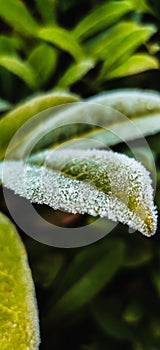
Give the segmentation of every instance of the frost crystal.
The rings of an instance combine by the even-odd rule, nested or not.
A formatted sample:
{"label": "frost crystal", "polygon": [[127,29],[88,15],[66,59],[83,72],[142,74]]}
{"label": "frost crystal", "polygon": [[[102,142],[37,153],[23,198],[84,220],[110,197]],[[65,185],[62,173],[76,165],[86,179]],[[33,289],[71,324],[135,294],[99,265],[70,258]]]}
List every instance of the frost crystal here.
{"label": "frost crystal", "polygon": [[[124,155],[119,154],[111,151],[89,150],[76,150],[68,150],[47,151],[34,156],[30,159],[30,163],[25,164],[21,161],[7,161],[4,163],[2,180],[4,186],[14,191],[15,193],[25,197],[31,201],[41,204],[46,204],[55,209],[64,209],[72,213],[87,213],[93,216],[107,217],[114,221],[119,221],[134,229],[138,230],[148,236],[155,234],[157,217],[156,210],[153,203],[153,190],[149,174],[145,168],[137,161]],[[39,165],[32,163],[38,163]]]}

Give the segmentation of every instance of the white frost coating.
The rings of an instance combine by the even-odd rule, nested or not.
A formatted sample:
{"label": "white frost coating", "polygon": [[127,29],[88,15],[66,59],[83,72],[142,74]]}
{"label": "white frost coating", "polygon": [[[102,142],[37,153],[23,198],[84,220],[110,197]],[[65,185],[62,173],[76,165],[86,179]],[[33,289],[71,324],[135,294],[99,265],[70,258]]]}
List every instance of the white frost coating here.
{"label": "white frost coating", "polygon": [[[123,155],[109,151],[89,150],[85,151],[71,150],[60,150],[53,152],[49,151],[45,153],[46,159],[46,165],[40,166],[32,164],[25,164],[21,161],[6,161],[5,164],[2,179],[3,185],[21,196],[25,197],[31,201],[41,204],[46,204],[55,209],[64,209],[72,213],[87,213],[93,216],[107,217],[114,221],[119,221],[134,229],[136,229],[148,236],[154,234],[156,230],[157,214],[153,202],[153,191],[149,174],[145,168],[140,163],[133,159]],[[90,176],[89,180],[78,180],[60,172],[68,162],[71,168],[77,169],[79,166],[79,172],[89,174]],[[106,179],[108,179],[110,189],[107,193],[103,193]],[[94,180],[96,178],[100,179],[103,189],[96,187]],[[41,158],[40,153],[37,161]],[[90,168],[88,164],[92,165]]]}
{"label": "white frost coating", "polygon": [[107,93],[102,93],[98,95],[92,97],[87,100],[89,102],[96,103],[113,108],[114,108],[120,112],[125,114],[128,118],[138,113],[138,115],[145,115],[148,113],[155,113],[160,111],[160,95],[158,92],[152,91],[146,91],[138,89],[124,89],[122,90],[114,90]]}

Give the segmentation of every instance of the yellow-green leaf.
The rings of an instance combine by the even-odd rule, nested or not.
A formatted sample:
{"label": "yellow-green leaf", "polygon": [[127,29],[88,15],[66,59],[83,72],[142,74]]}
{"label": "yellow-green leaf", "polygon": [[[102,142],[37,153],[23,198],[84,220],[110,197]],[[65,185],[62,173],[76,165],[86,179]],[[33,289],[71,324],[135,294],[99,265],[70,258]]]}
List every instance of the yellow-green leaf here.
{"label": "yellow-green leaf", "polygon": [[16,52],[16,50],[19,50],[23,48],[24,47],[24,43],[22,39],[17,36],[14,36],[0,35],[0,53],[10,54],[12,53],[12,54]]}
{"label": "yellow-green leaf", "polygon": [[133,9],[133,5],[128,1],[110,1],[110,2],[98,7],[98,8],[85,17],[83,20],[81,20],[75,28],[73,32],[74,36],[78,39],[84,39],[90,36],[114,23],[125,14]]}
{"label": "yellow-green leaf", "polygon": [[71,85],[79,80],[88,73],[88,71],[92,69],[95,65],[95,61],[92,59],[85,59],[75,64],[71,65],[59,81],[57,85],[59,86],[57,87],[63,87],[63,88]]}
{"label": "yellow-green leaf", "polygon": [[28,263],[26,253],[23,244],[14,227],[8,219],[0,212],[0,348],[3,350],[15,349],[24,350],[34,350],[38,349],[39,341],[39,331],[37,307],[33,282],[30,269]]}
{"label": "yellow-green leaf", "polygon": [[47,44],[40,44],[32,51],[28,59],[28,61],[29,65],[33,68],[35,76],[36,76],[36,81],[38,85],[39,86],[43,85],[52,75],[55,69],[56,64],[57,60],[57,52],[54,48]]}
{"label": "yellow-green leaf", "polygon": [[19,77],[21,79],[30,87],[33,89],[37,88],[36,87],[36,81],[34,71],[30,65],[26,62],[22,61],[20,58],[12,56],[4,55],[0,55],[0,66],[1,66],[8,70]]}
{"label": "yellow-green leaf", "polygon": [[55,22],[55,12],[56,0],[36,0],[36,7],[45,23],[52,24]]}
{"label": "yellow-green leaf", "polygon": [[3,158],[4,155],[9,142],[14,134],[25,122],[31,118],[36,114],[48,108],[53,107],[58,105],[73,102],[78,100],[77,96],[73,94],[62,93],[53,93],[43,94],[31,99],[27,102],[21,105],[14,109],[6,115],[0,120],[0,132],[1,136],[0,141],[0,158]]}
{"label": "yellow-green leaf", "polygon": [[146,70],[157,69],[159,68],[159,64],[157,59],[146,54],[136,54],[131,57],[124,63],[120,66],[114,70],[113,69],[110,73],[109,71],[103,79],[111,79],[139,73],[146,71]]}
{"label": "yellow-green leaf", "polygon": [[149,5],[149,1],[145,0],[129,0],[132,5],[133,3],[134,9],[138,12],[142,12],[151,13],[153,12],[151,7]]}
{"label": "yellow-green leaf", "polygon": [[51,43],[63,50],[69,53],[78,61],[84,57],[84,52],[82,48],[77,42],[72,33],[61,27],[55,27],[57,26],[53,27],[44,27],[39,29],[37,33],[37,35],[39,38]]}
{"label": "yellow-green leaf", "polygon": [[19,31],[24,33],[25,34],[30,35],[34,35],[38,27],[38,25],[34,18],[33,18],[23,2],[19,0],[11,0],[3,1],[5,0],[0,0],[0,17],[5,21],[11,26],[12,26]]}
{"label": "yellow-green leaf", "polygon": [[117,24],[105,33],[90,41],[86,46],[87,49],[90,55],[92,55],[101,60],[103,60],[102,69],[101,67],[100,73],[98,77],[98,80],[102,81],[117,68],[127,61],[136,50],[140,46],[146,43],[151,36],[155,33],[156,29],[153,25],[140,25],[134,22],[123,22]]}
{"label": "yellow-green leaf", "polygon": [[[93,39],[87,42],[86,47],[89,53],[103,60],[105,59],[105,63],[108,67],[114,64],[118,60],[122,60],[123,56],[130,55],[134,52],[137,47],[145,43],[156,31],[155,26],[151,25],[140,25],[133,21],[127,22],[122,21],[96,37]],[[114,36],[114,41],[113,39]]]}

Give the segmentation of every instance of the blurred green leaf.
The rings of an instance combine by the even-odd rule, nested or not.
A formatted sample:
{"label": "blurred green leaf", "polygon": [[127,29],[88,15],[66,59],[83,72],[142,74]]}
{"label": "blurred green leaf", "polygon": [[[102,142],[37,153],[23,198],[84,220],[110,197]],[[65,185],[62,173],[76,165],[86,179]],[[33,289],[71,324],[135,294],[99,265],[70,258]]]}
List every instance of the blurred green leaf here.
{"label": "blurred green leaf", "polygon": [[91,301],[104,287],[113,277],[120,268],[123,261],[124,251],[124,245],[120,242],[115,243],[110,252],[106,252],[106,256],[102,256],[97,263],[93,265],[80,279],[80,280],[75,283],[60,299],[56,304],[53,309],[49,311],[49,317],[63,317],[68,315],[71,313],[76,312],[83,306],[87,303]]}
{"label": "blurred green leaf", "polygon": [[0,0],[0,17],[5,21],[11,26],[20,32],[24,33],[24,34],[33,36],[38,28],[38,25],[34,18],[33,18],[23,2],[19,0],[15,1],[16,0],[8,0],[6,1]]}
{"label": "blurred green leaf", "polygon": [[28,59],[28,62],[33,69],[36,76],[36,80],[39,86],[40,86],[47,82],[47,81],[52,75],[55,69],[57,61],[57,53],[55,49],[49,45],[45,44],[41,44],[34,48],[30,55]]}
{"label": "blurred green leaf", "polygon": [[45,23],[52,24],[52,26],[55,21],[55,8],[56,0],[36,0],[36,5],[39,12],[42,18]]}
{"label": "blurred green leaf", "polygon": [[151,279],[156,290],[158,294],[159,297],[160,295],[160,272],[158,271],[154,271],[153,273],[152,271]]}
{"label": "blurred green leaf", "polygon": [[120,240],[113,238],[112,239],[112,240],[107,237],[103,241],[99,241],[95,244],[88,246],[84,247],[77,252],[68,267],[66,268],[65,273],[56,286],[56,290],[54,290],[53,301],[54,302],[61,298],[69,290],[73,287],[72,286],[77,284],[79,280],[81,280],[85,274],[89,272],[93,267],[97,265],[100,260],[101,259],[106,256],[113,246],[120,244],[124,245],[124,249],[125,251],[125,246],[124,242],[120,242]]}
{"label": "blurred green leaf", "polygon": [[92,59],[85,59],[75,64],[71,65],[65,73],[60,79],[57,84],[58,87],[65,87],[70,86],[85,76],[88,72],[90,70],[95,67],[95,61]]}
{"label": "blurred green leaf", "polygon": [[63,104],[69,103],[77,100],[78,99],[76,95],[67,93],[60,93],[56,92],[58,93],[53,93],[43,94],[31,99],[27,102],[21,105],[14,109],[6,115],[0,120],[0,132],[1,136],[0,143],[0,158],[3,158],[4,155],[9,142],[13,136],[16,131],[28,120],[38,113],[39,113],[48,108]]}
{"label": "blurred green leaf", "polygon": [[[135,74],[140,73],[147,70],[153,69],[157,69],[159,68],[159,64],[157,59],[146,54],[135,54],[127,60],[127,61],[117,68],[107,73],[104,79],[111,79]],[[105,74],[104,72],[102,73],[101,71],[101,74]]]}
{"label": "blurred green leaf", "polygon": [[150,55],[151,54],[152,55],[157,54],[160,50],[160,45],[157,43],[148,43],[146,44],[145,44]]}
{"label": "blurred green leaf", "polygon": [[0,35],[0,53],[7,54],[12,54],[19,50],[23,48],[24,44],[23,40],[17,36],[18,37],[4,35]]}
{"label": "blurred green leaf", "polygon": [[128,1],[110,1],[110,2],[101,6],[98,6],[97,8],[78,23],[73,32],[74,36],[78,39],[84,39],[96,33],[114,23],[120,18],[128,12],[132,10],[133,10],[133,5]]}
{"label": "blurred green leaf", "polygon": [[134,268],[142,266],[145,264],[149,263],[153,257],[154,253],[153,251],[151,242],[145,241],[139,237],[135,236],[137,237],[131,235],[130,237],[130,241],[131,243],[126,251],[126,255],[124,263],[124,266],[130,268]]}
{"label": "blurred green leaf", "polygon": [[149,6],[149,2],[146,0],[128,0],[132,3],[130,4],[133,4],[134,8],[136,11],[141,12],[152,13],[152,8]]}
{"label": "blurred green leaf", "polygon": [[143,44],[156,32],[156,28],[152,25],[140,25],[135,22],[129,21],[131,22],[121,22],[117,24],[110,29],[95,38],[91,40],[86,44],[86,48],[88,49],[89,53],[94,55],[100,59],[105,59],[106,72],[110,67],[112,67],[116,62],[116,66],[117,65],[125,61],[125,59],[131,55],[139,46]]}
{"label": "blurred green leaf", "polygon": [[40,258],[40,260],[38,259],[37,258],[33,266],[33,272],[35,276],[35,282],[39,285],[44,288],[46,288],[50,287],[53,283],[55,279],[59,273],[61,269],[64,264],[65,259],[63,254],[52,254],[47,253],[47,254]]}
{"label": "blurred green leaf", "polygon": [[160,18],[160,5],[159,1],[155,0],[148,0],[148,4],[150,7],[152,11],[152,14],[158,18]]}
{"label": "blurred green leaf", "polygon": [[39,38],[51,43],[63,50],[71,54],[77,61],[81,60],[84,56],[84,52],[82,48],[77,42],[72,34],[72,33],[61,27],[42,27],[37,33],[37,35]]}
{"label": "blurred green leaf", "polygon": [[0,98],[0,112],[1,112],[11,109],[11,104],[9,102],[4,100]]}
{"label": "blurred green leaf", "polygon": [[0,213],[0,252],[1,250],[0,259],[0,326],[0,346],[2,350],[14,349],[12,348],[23,350],[27,348],[31,350],[36,350],[39,344],[39,338],[38,321],[37,308],[33,283],[24,247],[14,227],[6,217]]}
{"label": "blurred green leaf", "polygon": [[136,341],[133,345],[133,349],[136,350],[145,350],[145,349],[141,343],[137,342]]}
{"label": "blurred green leaf", "polygon": [[160,341],[160,318],[159,314],[154,314],[150,320],[150,327],[152,334],[154,337],[159,339]]}
{"label": "blurred green leaf", "polygon": [[141,301],[133,300],[126,308],[124,312],[123,317],[124,321],[125,321],[129,324],[136,323],[140,321],[144,315],[145,310],[140,302]]}
{"label": "blurred green leaf", "polygon": [[[123,64],[126,65],[126,76],[127,74],[127,61],[139,46],[146,43],[150,37],[154,34],[156,30],[154,26],[148,25],[145,26],[139,25],[133,22],[122,22],[112,28],[96,42],[90,43],[90,50],[97,56],[104,61],[98,79],[99,81],[100,79],[104,80],[117,68]],[[149,68],[146,64],[146,70]]]}
{"label": "blurred green leaf", "polygon": [[0,65],[11,72],[16,75],[26,83],[30,88],[35,89],[36,87],[36,82],[34,70],[32,70],[32,68],[28,63],[21,60],[21,59],[17,57],[4,55],[0,55]]}
{"label": "blurred green leaf", "polygon": [[100,302],[95,304],[96,305],[92,305],[91,313],[94,320],[100,328],[104,333],[104,334],[109,335],[117,339],[122,340],[131,340],[134,338],[132,333],[128,326],[123,320],[119,314],[117,314],[116,305],[114,307],[114,304],[109,302],[111,301],[109,299],[108,303],[104,302]]}

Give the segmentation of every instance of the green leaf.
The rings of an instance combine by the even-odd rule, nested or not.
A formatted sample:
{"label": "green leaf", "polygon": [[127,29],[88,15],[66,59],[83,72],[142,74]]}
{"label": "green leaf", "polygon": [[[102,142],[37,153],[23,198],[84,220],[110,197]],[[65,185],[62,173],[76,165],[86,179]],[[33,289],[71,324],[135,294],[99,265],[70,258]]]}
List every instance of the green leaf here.
{"label": "green leaf", "polygon": [[39,12],[44,22],[48,24],[52,24],[52,26],[55,21],[55,10],[56,0],[45,0],[45,3],[44,0],[36,0],[37,9]]}
{"label": "green leaf", "polygon": [[110,2],[101,6],[98,6],[96,10],[95,10],[88,15],[82,20],[79,23],[75,28],[73,32],[74,36],[78,39],[84,39],[96,33],[114,23],[125,14],[133,9],[133,5],[128,1],[110,1]]}
{"label": "green leaf", "polygon": [[[126,156],[110,151],[88,150],[67,150],[63,150],[46,152],[45,162],[45,166],[39,166],[31,164],[26,167],[22,161],[5,161],[4,176],[1,175],[3,185],[19,194],[36,203],[48,205],[54,209],[63,209],[72,213],[88,214],[94,216],[106,217],[115,222],[119,221],[134,229],[139,231],[147,236],[154,234],[156,230],[157,215],[153,202],[153,191],[149,174],[145,168],[135,160]],[[28,161],[36,163],[36,155]],[[12,177],[9,176],[12,171]]]}
{"label": "green leaf", "polygon": [[38,256],[40,257],[36,259],[33,266],[33,270],[35,277],[36,283],[42,287],[44,288],[48,288],[49,287],[53,284],[55,279],[59,273],[61,269],[64,264],[64,255],[60,254],[53,254],[49,253],[44,256]]}
{"label": "green leaf", "polygon": [[100,302],[95,305],[92,306],[91,312],[93,319],[103,332],[104,334],[108,336],[109,335],[119,340],[131,340],[133,339],[133,335],[127,324],[125,323],[119,314],[117,316],[117,310],[115,310],[115,307],[111,299],[108,304],[105,302]]}
{"label": "green leaf", "polygon": [[[134,52],[135,49],[142,44],[143,44],[156,32],[156,28],[152,25],[140,25],[135,22],[122,22],[117,24],[110,29],[104,32],[88,42],[87,41],[86,47],[89,53],[94,55],[100,59],[106,59],[104,60],[110,63],[110,66],[119,59],[122,59],[122,55],[129,55]],[[113,39],[114,36],[114,41]]]}
{"label": "green leaf", "polygon": [[132,5],[133,3],[134,9],[138,12],[154,13],[152,11],[152,9],[149,5],[147,0],[129,0]]}
{"label": "green leaf", "polygon": [[[108,237],[102,241],[97,241],[96,245],[92,245],[84,247],[78,251],[71,262],[67,268],[63,277],[56,285],[53,297],[53,303],[62,297],[67,291],[71,289],[73,285],[74,285],[79,282],[78,281],[82,279],[83,275],[84,275],[90,271],[94,266],[96,266],[101,259],[107,255],[105,254],[111,250],[112,250],[113,246],[118,246],[120,243],[120,248],[123,244],[124,248],[125,248],[124,242],[121,241],[117,239],[109,239]],[[106,224],[106,219],[105,222]]]}
{"label": "green leaf", "polygon": [[95,67],[95,63],[93,59],[86,59],[70,66],[63,76],[62,76],[57,85],[59,87],[65,87],[70,86],[76,82],[84,77],[88,72],[90,70]]}
{"label": "green leaf", "polygon": [[[14,109],[6,115],[0,120],[0,132],[1,136],[0,141],[0,158],[3,158],[4,155],[9,142],[13,136],[16,131],[28,120],[38,113],[51,107],[75,101],[77,101],[77,97],[73,94],[61,93],[50,93],[42,95],[32,98],[27,102],[21,105]],[[25,140],[20,140],[23,142]]]}
{"label": "green leaf", "polygon": [[63,28],[54,26],[56,27],[44,27],[38,30],[37,35],[37,37],[53,44],[56,46],[72,55],[77,61],[81,60],[84,56],[84,54],[83,50],[79,44],[77,42],[71,32],[70,32]]}
{"label": "green leaf", "polygon": [[50,310],[48,317],[49,319],[65,317],[71,313],[76,312],[93,299],[110,281],[114,276],[120,268],[123,261],[124,251],[124,245],[119,241],[115,241],[110,250],[103,254],[95,264],[94,262],[86,272],[71,286]]}
{"label": "green leaf", "polygon": [[157,294],[158,294],[159,297],[160,295],[160,275],[159,270],[156,270],[152,272],[151,278],[152,282]]}
{"label": "green leaf", "polygon": [[33,69],[36,76],[36,82],[37,80],[39,86],[43,85],[44,83],[48,81],[51,77],[55,69],[57,61],[57,53],[55,49],[49,45],[45,44],[40,44],[32,51],[28,59],[29,64]]}
{"label": "green leaf", "polygon": [[26,83],[30,88],[35,89],[36,87],[36,83],[34,71],[33,71],[31,66],[27,63],[23,61],[19,58],[17,57],[4,55],[0,55],[0,66],[4,67],[6,69],[16,75]]}
{"label": "green leaf", "polygon": [[6,1],[0,0],[0,17],[5,21],[11,26],[15,28],[17,30],[27,35],[29,35],[33,36],[38,28],[38,25],[27,9],[25,5],[22,1],[18,0],[17,1],[13,0],[8,0]]}
{"label": "green leaf", "polygon": [[28,263],[25,250],[21,240],[17,233],[15,228],[11,223],[4,215],[0,213],[0,252],[1,250],[0,259],[0,326],[0,348],[4,350],[13,349],[25,350],[23,349],[37,350],[39,343],[39,337],[38,320],[37,307],[35,297],[35,293],[31,273]]}
{"label": "green leaf", "polygon": [[106,32],[96,38],[96,40],[92,40],[88,45],[89,54],[91,54],[99,59],[104,61],[99,75],[98,80],[105,80],[106,76],[112,73],[112,69],[113,70],[121,65],[121,64],[126,62],[139,46],[146,43],[150,37],[154,34],[156,30],[154,26],[149,25],[141,26],[133,22],[123,22],[118,24]]}
{"label": "green leaf", "polygon": [[130,268],[139,268],[144,265],[149,263],[152,259],[154,254],[153,248],[151,244],[151,242],[142,240],[142,237],[135,236],[131,236],[130,239],[130,245],[128,245],[128,249],[126,251],[126,255],[124,263],[124,266]]}
{"label": "green leaf", "polygon": [[142,318],[144,315],[145,311],[141,303],[136,300],[133,300],[127,307],[124,312],[123,317],[124,320],[129,324],[129,323],[133,324],[139,322]]}
{"label": "green leaf", "polygon": [[159,340],[160,338],[160,318],[158,314],[156,315],[157,314],[153,315],[151,320],[150,321],[150,328],[153,336]]}
{"label": "green leaf", "polygon": [[139,73],[146,71],[146,70],[157,69],[159,68],[159,64],[157,59],[150,56],[146,54],[136,54],[131,57],[124,63],[122,65],[115,69],[110,72],[108,72],[104,78],[104,80],[107,79],[111,79]]}
{"label": "green leaf", "polygon": [[19,50],[23,48],[24,44],[22,40],[18,37],[14,36],[10,36],[10,37],[6,35],[0,35],[0,53],[7,54],[12,54],[16,52],[16,50]]}

